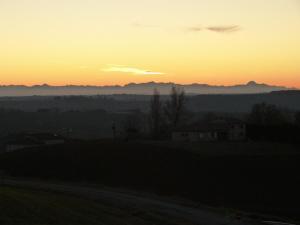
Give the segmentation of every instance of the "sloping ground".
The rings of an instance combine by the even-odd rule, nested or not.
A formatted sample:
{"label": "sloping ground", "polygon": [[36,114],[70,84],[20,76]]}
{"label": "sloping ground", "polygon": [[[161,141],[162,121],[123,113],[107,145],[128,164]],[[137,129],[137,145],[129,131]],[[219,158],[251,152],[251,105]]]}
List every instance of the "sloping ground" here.
{"label": "sloping ground", "polygon": [[[143,214],[139,215],[134,212],[124,209],[113,207],[89,200],[82,199],[78,197],[73,197],[57,194],[47,192],[7,187],[0,187],[0,224],[3,225],[59,225],[137,225],[164,224],[183,224],[179,222],[181,221],[175,222],[170,219],[161,217],[159,215]],[[189,224],[186,221],[184,224]]]}
{"label": "sloping ground", "polygon": [[[10,196],[24,203],[18,210],[26,209],[24,214],[13,213],[12,218],[18,218],[22,225],[30,218],[40,218],[44,220],[42,224],[60,224],[61,221],[65,224],[112,224],[116,225],[120,224],[141,225],[155,224],[160,225],[194,225],[198,224],[213,225],[254,225],[261,224],[262,219],[257,218],[253,220],[247,215],[204,207],[201,207],[194,203],[188,202],[184,200],[167,199],[156,196],[148,196],[141,193],[135,193],[124,190],[115,190],[110,188],[90,187],[82,186],[77,184],[59,183],[52,183],[37,181],[9,179],[4,179],[3,184],[13,187],[24,188],[32,190],[41,190],[53,193],[58,193],[81,197],[98,203],[93,203],[60,195],[56,195],[45,193],[42,195],[38,193],[32,193],[29,198],[27,194],[12,193]],[[14,207],[9,200],[5,203],[10,207]],[[20,206],[19,202],[14,203]],[[21,215],[28,215],[25,218]]]}
{"label": "sloping ground", "polygon": [[[15,180],[6,180],[2,183],[16,188],[0,187],[0,225],[36,225],[40,224],[47,225],[53,224],[58,225],[92,225],[96,224],[107,225],[154,225],[194,225],[198,224],[213,225],[249,225],[266,224],[257,219],[253,220],[243,215],[221,212],[217,210],[189,206],[171,202],[164,199],[143,197],[132,193],[122,192],[117,192],[114,190],[75,186],[70,184],[54,184],[35,181]],[[19,189],[21,187],[26,189]]]}
{"label": "sloping ground", "polygon": [[[299,206],[300,196],[299,192],[300,184],[300,155],[297,150],[299,146],[271,144],[266,145],[241,143],[204,144],[199,146],[191,152],[178,146],[179,149],[147,143],[128,142],[97,141],[93,142],[76,142],[60,146],[51,146],[43,148],[36,148],[8,154],[0,155],[0,170],[4,170],[7,175],[28,178],[37,178],[45,180],[55,180],[67,182],[73,182],[95,183],[107,186],[125,188],[154,193],[164,196],[178,196],[209,205],[225,208],[239,209],[245,211],[272,215],[290,219],[300,220],[300,211]],[[206,153],[211,149],[215,154]],[[226,153],[231,149],[233,153]],[[217,154],[218,150],[223,154]]]}
{"label": "sloping ground", "polygon": [[0,225],[34,225],[41,224],[45,225],[52,224],[61,225],[98,224],[125,224],[119,218],[122,213],[115,210],[111,210],[97,203],[96,203],[78,198],[48,193],[40,191],[33,191],[4,187],[0,187]]}

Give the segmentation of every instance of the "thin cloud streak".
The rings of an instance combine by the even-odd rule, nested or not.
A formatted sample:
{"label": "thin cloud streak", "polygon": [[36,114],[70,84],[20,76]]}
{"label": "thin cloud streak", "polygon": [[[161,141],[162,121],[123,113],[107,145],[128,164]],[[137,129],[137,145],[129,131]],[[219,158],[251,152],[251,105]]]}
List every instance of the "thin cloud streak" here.
{"label": "thin cloud streak", "polygon": [[188,27],[186,30],[190,32],[198,32],[203,31],[203,27],[199,26],[195,26],[191,27]]}
{"label": "thin cloud streak", "polygon": [[213,32],[222,33],[232,33],[237,32],[241,30],[241,27],[237,25],[231,25],[229,26],[212,26],[205,28],[208,30]]}
{"label": "thin cloud streak", "polygon": [[165,74],[161,72],[157,72],[143,69],[126,66],[120,65],[109,65],[108,67],[101,70],[101,71],[106,72],[113,72],[128,73],[136,75],[163,75]]}

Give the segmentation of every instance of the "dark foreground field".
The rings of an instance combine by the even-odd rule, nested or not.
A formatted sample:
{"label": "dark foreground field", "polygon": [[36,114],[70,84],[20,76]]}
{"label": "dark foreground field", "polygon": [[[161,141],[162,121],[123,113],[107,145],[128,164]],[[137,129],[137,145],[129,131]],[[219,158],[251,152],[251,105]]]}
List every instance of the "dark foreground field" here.
{"label": "dark foreground field", "polygon": [[91,225],[102,224],[112,225],[135,224],[145,224],[141,221],[135,221],[129,216],[125,217],[125,213],[91,201],[81,199],[76,197],[72,197],[40,191],[34,191],[5,187],[0,187],[0,224],[7,225],[35,225],[39,224],[48,225],[52,224],[59,225],[80,225],[87,224]]}
{"label": "dark foreground field", "polygon": [[[197,202],[219,207],[237,209],[252,212],[271,215],[289,219],[300,220],[300,209],[299,205],[300,197],[300,152],[297,146],[255,143],[207,144],[200,145],[190,151],[181,147],[176,148],[167,144],[161,144],[129,142],[129,143],[106,141],[96,141],[94,142],[75,142],[60,146],[32,149],[0,156],[0,170],[5,170],[7,174],[13,176],[54,180],[97,183],[115,187],[120,187],[146,191],[169,196],[180,196]],[[215,153],[209,154],[210,149]],[[253,150],[253,154],[248,153]]]}

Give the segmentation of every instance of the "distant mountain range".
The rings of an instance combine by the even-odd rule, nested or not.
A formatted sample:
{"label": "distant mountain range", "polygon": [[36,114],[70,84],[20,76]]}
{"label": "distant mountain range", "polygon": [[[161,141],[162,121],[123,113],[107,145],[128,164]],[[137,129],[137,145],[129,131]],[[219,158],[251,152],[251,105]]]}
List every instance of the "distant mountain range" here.
{"label": "distant mountain range", "polygon": [[177,86],[183,88],[187,94],[191,95],[208,94],[247,94],[268,93],[274,91],[295,90],[297,89],[289,88],[282,86],[274,86],[266,84],[261,84],[251,81],[246,84],[235,85],[231,86],[216,86],[205,84],[192,84],[184,85],[172,83],[158,83],[154,82],[144,83],[132,83],[122,86],[78,86],[74,85],[60,86],[50,86],[46,84],[42,85],[29,86],[19,85],[0,86],[0,96],[31,96],[36,95],[47,96],[70,95],[101,95],[124,94],[151,95],[156,88],[162,95],[169,94],[172,86]]}

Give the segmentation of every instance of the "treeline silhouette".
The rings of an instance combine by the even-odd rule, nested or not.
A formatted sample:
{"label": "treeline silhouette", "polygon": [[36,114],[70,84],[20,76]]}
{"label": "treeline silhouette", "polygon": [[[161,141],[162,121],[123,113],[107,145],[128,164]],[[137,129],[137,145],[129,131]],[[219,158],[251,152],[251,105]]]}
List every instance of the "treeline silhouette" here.
{"label": "treeline silhouette", "polygon": [[282,109],[276,106],[271,104],[261,103],[253,106],[252,110],[247,119],[248,127],[248,137],[252,140],[260,141],[264,140],[280,142],[290,142],[295,143],[300,141],[300,112],[292,112],[286,109]]}
{"label": "treeline silhouette", "polygon": [[[261,103],[253,105],[250,113],[246,114],[240,118],[247,126],[247,136],[248,140],[259,141],[266,141],[289,142],[295,143],[300,141],[300,112],[294,112],[288,109],[279,107],[273,104]],[[198,126],[204,123],[222,119],[226,121],[233,117],[237,116],[233,114],[227,116],[221,115],[221,116],[213,112],[204,114],[200,119],[193,116],[193,113],[187,110],[187,99],[183,90],[178,89],[174,87],[171,91],[170,97],[166,102],[162,101],[158,91],[155,90],[150,103],[150,109],[149,118],[152,138],[157,139],[162,139],[170,137],[170,133],[179,126],[185,124],[185,125],[194,123]]]}

